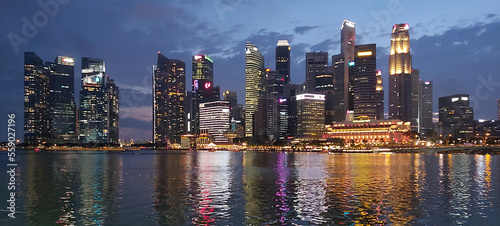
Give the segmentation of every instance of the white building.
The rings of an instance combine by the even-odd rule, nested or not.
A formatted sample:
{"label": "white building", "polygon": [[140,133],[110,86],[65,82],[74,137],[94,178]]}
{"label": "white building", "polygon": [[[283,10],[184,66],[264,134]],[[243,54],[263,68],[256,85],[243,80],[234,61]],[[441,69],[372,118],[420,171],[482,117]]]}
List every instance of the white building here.
{"label": "white building", "polygon": [[199,107],[200,115],[200,130],[207,129],[210,136],[213,137],[213,142],[218,143],[226,143],[230,140],[223,135],[230,127],[230,110],[229,101],[211,101],[213,102],[200,103]]}

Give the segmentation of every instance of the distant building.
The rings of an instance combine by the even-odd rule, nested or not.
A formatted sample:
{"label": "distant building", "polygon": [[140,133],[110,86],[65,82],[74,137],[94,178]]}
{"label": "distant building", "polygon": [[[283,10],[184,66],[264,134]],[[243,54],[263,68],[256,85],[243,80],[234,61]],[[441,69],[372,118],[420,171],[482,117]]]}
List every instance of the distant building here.
{"label": "distant building", "polygon": [[310,53],[306,53],[306,79],[305,86],[306,92],[311,93],[316,93],[316,76],[319,75],[324,74],[327,72],[328,64],[328,52],[308,52]]}
{"label": "distant building", "polygon": [[192,92],[193,92],[191,113],[192,117],[191,126],[190,131],[194,134],[199,134],[199,104],[202,103],[217,100],[219,100],[220,94],[220,89],[214,87],[213,80],[213,60],[207,55],[194,55],[192,61]]}
{"label": "distant building", "polygon": [[50,136],[49,125],[49,101],[48,103],[49,89],[48,85],[49,81],[49,76],[45,73],[42,59],[32,52],[25,52],[24,59],[24,142],[31,145],[38,145],[48,141]]}
{"label": "distant building", "polygon": [[315,93],[321,94],[325,95],[325,124],[332,124],[334,120],[335,109],[335,105],[336,101],[335,102],[334,83],[333,72],[331,67],[328,67],[328,71],[324,73],[316,76],[315,83]]}
{"label": "distant building", "polygon": [[376,88],[377,88],[377,67],[376,44],[370,44],[368,45],[358,45],[354,47],[355,51],[354,65],[351,67],[353,80],[354,110],[354,117],[357,118],[364,116],[368,117],[371,121],[377,119],[377,108],[379,101]]}
{"label": "distant building", "polygon": [[432,119],[433,117],[433,85],[432,81],[424,81],[420,81],[419,109],[419,133],[423,135],[423,134],[434,129],[434,124]]}
{"label": "distant building", "polygon": [[384,115],[385,110],[384,105],[385,101],[384,100],[384,91],[383,86],[382,71],[378,70],[376,76],[377,80],[376,87],[376,92],[377,106],[377,110],[376,108],[377,115],[376,119],[378,120],[382,120],[385,118]]}
{"label": "distant building", "polygon": [[105,63],[103,60],[84,57],[82,59],[82,88],[80,92],[79,125],[80,123],[80,142],[84,144],[104,144],[108,143],[108,110],[107,79],[105,73]]}
{"label": "distant building", "polygon": [[153,65],[153,85],[154,95],[153,99],[154,103],[153,110],[153,127],[154,141],[156,145],[162,146],[174,143],[180,143],[181,136],[185,134],[185,112],[184,108],[185,86],[185,64],[182,60],[170,59],[158,52],[158,58],[157,65]]}
{"label": "distant building", "polygon": [[279,74],[283,76],[285,80],[285,84],[289,84],[291,83],[290,74],[290,53],[291,49],[288,40],[279,40],[276,47],[276,70]]}
{"label": "distant building", "polygon": [[55,143],[78,143],[78,135],[76,129],[76,108],[74,100],[74,58],[65,56],[58,56],[53,63],[46,63],[46,70],[48,70],[49,80],[49,125],[52,141]]}
{"label": "distant building", "polygon": [[212,139],[214,143],[226,143],[230,140],[223,135],[230,129],[230,109],[228,101],[214,101],[210,102],[200,103],[199,107],[200,111],[200,130],[207,129],[209,134]]}
{"label": "distant building", "polygon": [[477,144],[482,142],[488,144],[498,144],[500,141],[500,121],[498,120],[478,120],[476,121],[475,122],[474,135],[475,143]]}
{"label": "distant building", "polygon": [[108,119],[107,123],[108,131],[108,143],[113,144],[119,144],[119,87],[115,84],[114,80],[107,77],[108,81],[107,84],[108,104],[107,102],[108,110]]}
{"label": "distant building", "polygon": [[254,133],[253,129],[253,125],[254,113],[258,110],[258,106],[259,98],[263,93],[264,89],[263,84],[263,80],[265,79],[264,64],[264,58],[262,54],[255,45],[251,42],[247,40],[245,48],[245,55],[246,53],[245,63],[246,81],[245,88],[246,92],[245,97],[245,137],[252,137]]}
{"label": "distant building", "polygon": [[498,113],[497,121],[498,120],[500,120],[500,99],[497,99]]}
{"label": "distant building", "polygon": [[418,98],[416,103],[413,98],[415,94],[412,73],[412,57],[410,53],[410,49],[409,24],[396,24],[393,28],[391,38],[391,45],[389,59],[389,119],[398,119],[404,121],[410,121],[414,123],[413,109],[418,107]]}
{"label": "distant building", "polygon": [[309,94],[304,94],[296,95],[297,111],[297,135],[303,138],[310,139],[321,138],[323,134],[325,125],[324,122],[324,107],[325,95],[319,94]]}
{"label": "distant building", "polygon": [[327,126],[327,131],[323,137],[324,138],[341,138],[347,143],[353,143],[360,144],[362,143],[369,144],[404,143],[408,142],[408,137],[404,134],[411,130],[410,122],[403,122],[399,120],[371,120],[366,118],[359,120],[355,120],[351,122],[344,122],[336,123],[330,126]]}
{"label": "distant building", "polygon": [[271,140],[285,139],[288,128],[288,111],[287,100],[285,94],[285,88],[286,84],[285,76],[281,74],[276,71],[271,71],[270,69],[266,69],[266,81],[267,111],[267,137]]}
{"label": "distant building", "polygon": [[440,134],[444,137],[450,137],[456,140],[462,140],[460,141],[469,140],[473,135],[474,129],[473,108],[469,106],[469,94],[458,94],[456,95],[448,96],[439,98],[439,122]]}

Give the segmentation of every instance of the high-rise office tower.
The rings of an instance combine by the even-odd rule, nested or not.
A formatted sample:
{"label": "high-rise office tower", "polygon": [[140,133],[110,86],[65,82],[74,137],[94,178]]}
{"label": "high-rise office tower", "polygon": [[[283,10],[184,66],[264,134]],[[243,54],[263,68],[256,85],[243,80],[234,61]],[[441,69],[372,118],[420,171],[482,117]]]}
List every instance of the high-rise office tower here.
{"label": "high-rise office tower", "polygon": [[288,40],[279,40],[277,44],[276,51],[276,71],[280,74],[284,76],[285,80],[285,84],[289,84],[291,83],[290,74],[290,51],[291,49]]}
{"label": "high-rise office tower", "polygon": [[200,108],[200,130],[207,129],[210,136],[212,136],[214,142],[222,143],[226,143],[229,141],[227,137],[224,136],[224,133],[230,129],[230,109],[228,101],[213,101],[209,102],[200,103],[199,110]]}
{"label": "high-rise office tower", "polygon": [[377,80],[376,87],[376,94],[377,104],[377,108],[376,113],[377,111],[377,120],[383,120],[384,118],[384,110],[385,112],[384,105],[384,93],[383,86],[382,71],[378,70],[376,76]]}
{"label": "high-rise office tower", "polygon": [[285,76],[276,71],[271,71],[270,69],[266,69],[266,79],[267,107],[267,137],[271,140],[285,139],[288,128],[288,111],[287,100],[285,94],[285,89],[286,83]]}
{"label": "high-rise office tower", "polygon": [[419,111],[420,104],[419,103],[421,94],[420,93],[421,90],[420,87],[419,69],[412,69],[411,80],[411,107],[412,105],[411,112],[411,125],[412,131],[421,131],[421,119],[418,117],[420,116]]}
{"label": "high-rise office tower", "polygon": [[334,100],[333,109],[333,121],[338,122],[345,121],[346,113],[344,99],[344,89],[345,91],[344,82],[345,78],[344,77],[344,69],[345,71],[344,64],[345,64],[343,54],[332,55],[332,67],[334,78],[334,95],[333,102]]}
{"label": "high-rise office tower", "polygon": [[49,126],[52,138],[54,143],[78,143],[78,135],[76,132],[76,115],[74,97],[74,58],[65,56],[58,56],[53,63],[46,63],[46,68],[49,73]]}
{"label": "high-rise office tower", "polygon": [[432,81],[424,81],[420,80],[420,84],[419,107],[419,123],[420,121],[418,133],[423,134],[434,129],[433,119],[433,88]]}
{"label": "high-rise office tower", "polygon": [[397,119],[408,122],[409,120],[413,125],[412,117],[414,117],[413,108],[418,108],[413,101],[414,91],[412,72],[412,57],[410,53],[410,49],[409,24],[396,24],[393,28],[391,38],[391,44],[389,60],[389,119]]}
{"label": "high-rise office tower", "polygon": [[342,121],[346,120],[346,113],[354,110],[353,78],[350,74],[351,72],[350,67],[354,66],[354,62],[355,52],[354,47],[356,43],[356,25],[353,21],[344,20],[341,29],[341,53],[337,55],[332,56],[332,64],[335,82],[335,97],[336,101],[335,106],[334,117],[335,121]]}
{"label": "high-rise office tower", "polygon": [[103,144],[108,142],[108,130],[107,126],[108,118],[108,96],[106,90],[107,84],[107,79],[105,73],[105,64],[104,60],[82,57],[82,73],[81,82],[82,82],[80,94],[79,125],[80,123],[80,142],[86,144]]}
{"label": "high-rise office tower", "polygon": [[327,73],[328,67],[328,52],[309,52],[311,53],[306,53],[306,81],[305,83],[306,87],[306,92],[311,93],[316,93],[316,76],[321,75]]}
{"label": "high-rise office tower", "polygon": [[190,131],[194,134],[199,134],[199,104],[202,103],[219,99],[220,94],[220,89],[213,86],[213,60],[209,56],[205,55],[195,55],[192,59],[192,85],[193,99],[192,97],[193,104],[191,110],[192,119],[191,123],[191,127]]}
{"label": "high-rise office tower", "polygon": [[324,129],[324,106],[325,96],[321,94],[309,94],[304,94],[296,95],[297,109],[297,135],[306,138],[318,138],[322,136]]}
{"label": "high-rise office tower", "polygon": [[245,89],[246,92],[245,97],[245,137],[253,137],[253,116],[255,112],[258,108],[258,102],[259,96],[263,95],[265,87],[263,87],[263,81],[265,77],[264,68],[264,58],[262,54],[252,42],[248,41],[246,42],[245,51],[246,56],[245,63],[246,80]]}
{"label": "high-rise office tower", "polygon": [[180,143],[181,135],[185,134],[185,113],[184,108],[185,86],[185,64],[183,61],[174,59],[169,59],[159,52],[157,64],[153,66],[153,88],[154,92],[153,121],[153,130],[155,144],[161,146],[171,143]]}
{"label": "high-rise office tower", "polygon": [[107,123],[108,133],[108,143],[113,144],[119,144],[119,89],[112,78],[111,80],[107,75],[107,90],[106,90],[108,98],[108,104],[107,102],[108,110],[108,119]]}
{"label": "high-rise office tower", "polygon": [[43,61],[34,52],[25,52],[24,59],[24,142],[31,145],[38,145],[48,141],[50,135],[49,128],[49,107],[48,100],[49,88],[48,90],[49,76],[44,71]]}
{"label": "high-rise office tower", "polygon": [[325,95],[325,124],[332,124],[335,120],[334,116],[335,112],[335,104],[338,102],[335,100],[334,79],[332,67],[328,67],[326,72],[322,74],[316,76],[315,83],[315,93],[321,94]]}
{"label": "high-rise office tower", "polygon": [[237,100],[237,93],[236,91],[232,91],[228,90],[223,93],[223,100],[229,102],[230,112],[231,113],[230,116],[231,120],[236,118],[237,116],[236,112],[238,103]]}
{"label": "high-rise office tower", "polygon": [[497,99],[498,111],[498,115],[497,120],[500,120],[500,99]]}
{"label": "high-rise office tower", "polygon": [[355,52],[354,65],[349,69],[352,70],[353,84],[352,83],[354,98],[353,100],[354,104],[354,117],[357,118],[365,116],[372,120],[377,119],[377,108],[378,102],[377,89],[377,77],[376,44],[370,44],[366,45],[355,45]]}
{"label": "high-rise office tower", "polygon": [[440,134],[443,137],[450,137],[454,139],[459,139],[463,141],[468,139],[473,136],[474,122],[473,112],[473,108],[469,106],[469,94],[458,94],[456,95],[448,96],[439,98],[439,120]]}

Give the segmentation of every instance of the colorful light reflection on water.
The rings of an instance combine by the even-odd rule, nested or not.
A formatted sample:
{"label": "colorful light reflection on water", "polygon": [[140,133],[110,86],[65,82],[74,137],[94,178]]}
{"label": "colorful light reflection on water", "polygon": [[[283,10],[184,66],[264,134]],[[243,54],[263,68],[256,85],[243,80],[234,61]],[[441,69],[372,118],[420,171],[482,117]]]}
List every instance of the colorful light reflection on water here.
{"label": "colorful light reflection on water", "polygon": [[[18,213],[16,220],[8,220],[6,214],[0,216],[0,225],[72,225],[96,224],[101,225],[161,225],[212,224],[223,225],[298,224],[302,225],[319,224],[367,224],[371,225],[396,224],[471,224],[476,225],[495,224],[500,218],[500,156],[485,155],[417,154],[322,154],[253,152],[200,152],[169,154],[157,151],[144,151],[142,155],[134,155],[118,153],[69,151],[65,152],[21,154],[19,158]],[[1,199],[8,199],[6,187],[0,187]],[[1,180],[7,181],[2,173]]]}

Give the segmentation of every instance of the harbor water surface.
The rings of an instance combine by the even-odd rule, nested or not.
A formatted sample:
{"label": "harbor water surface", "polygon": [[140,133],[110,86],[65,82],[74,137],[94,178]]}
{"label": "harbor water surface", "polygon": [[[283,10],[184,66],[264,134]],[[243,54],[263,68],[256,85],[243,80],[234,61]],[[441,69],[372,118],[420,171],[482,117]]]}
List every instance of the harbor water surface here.
{"label": "harbor water surface", "polygon": [[[406,154],[387,154],[375,153],[353,154],[337,154],[266,152],[200,152],[178,153],[147,150],[137,154],[124,152],[86,151],[56,151],[44,153],[18,152],[16,219],[10,219],[5,211],[7,203],[2,204],[4,211],[0,212],[0,225],[180,225],[203,224],[227,225],[297,224],[301,225],[322,224],[358,224],[467,225],[490,225],[500,223],[500,155]],[[4,184],[0,187],[1,201],[9,198],[6,154],[2,152],[0,162],[3,172],[0,177]]]}

